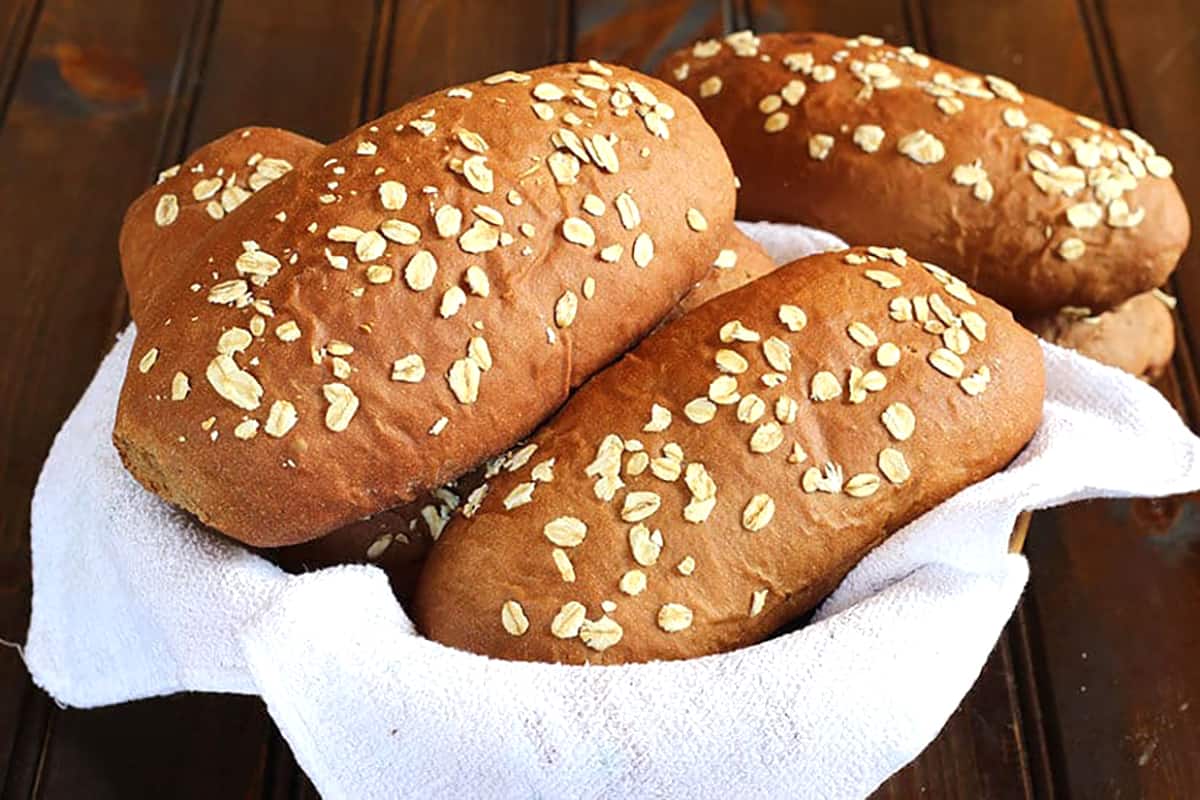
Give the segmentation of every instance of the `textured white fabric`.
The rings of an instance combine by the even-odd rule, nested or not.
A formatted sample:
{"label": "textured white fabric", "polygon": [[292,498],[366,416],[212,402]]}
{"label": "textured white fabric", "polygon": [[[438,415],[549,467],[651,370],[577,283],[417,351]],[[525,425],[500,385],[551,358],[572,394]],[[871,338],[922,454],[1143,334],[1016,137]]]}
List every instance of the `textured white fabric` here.
{"label": "textured white fabric", "polygon": [[[216,539],[139,487],[123,470],[109,439],[119,387],[133,335],[126,330],[59,434],[41,475],[32,506],[33,611],[25,654],[34,680],[64,704],[88,707],[184,690],[260,694],[303,767],[328,798],[595,797],[862,797],[919,753],[934,737],[977,676],[1028,579],[1025,558],[1007,554],[1007,541],[1017,512],[1085,497],[1165,494],[1200,489],[1200,444],[1158,393],[1126,375],[1046,345],[1048,387],[1043,425],[1026,451],[1005,471],[968,489],[910,525],[866,557],[805,629],[741,651],[687,662],[598,668],[506,663],[454,651],[419,638],[376,568],[352,565],[291,577],[234,544]],[[746,226],[780,257],[836,241],[780,226]]]}

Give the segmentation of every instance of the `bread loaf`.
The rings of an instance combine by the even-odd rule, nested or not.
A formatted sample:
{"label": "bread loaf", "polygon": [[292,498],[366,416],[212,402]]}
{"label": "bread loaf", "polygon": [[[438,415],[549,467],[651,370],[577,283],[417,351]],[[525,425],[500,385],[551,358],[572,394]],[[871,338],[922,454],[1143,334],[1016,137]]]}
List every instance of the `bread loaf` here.
{"label": "bread loaf", "polygon": [[1153,381],[1163,373],[1173,354],[1175,345],[1175,327],[1171,311],[1175,299],[1158,290],[1135,296],[1113,309],[1096,314],[1087,309],[1067,308],[1052,316],[1022,321],[1025,325],[1047,341],[1075,350],[1097,361],[1121,369],[1147,381]]}
{"label": "bread loaf", "polygon": [[[121,241],[138,335],[121,398],[113,439],[129,469],[144,485],[229,535],[259,547],[296,543],[412,499],[514,443],[563,402],[569,391],[651,329],[711,267],[732,227],[735,180],[719,142],[691,103],[671,88],[632,71],[591,62],[497,75],[413,101],[324,148],[277,131],[273,145],[248,155],[236,136],[212,146],[216,160],[192,157],[134,204]],[[225,209],[225,192],[260,177],[275,179],[257,191],[236,192]],[[204,220],[214,199],[224,212],[219,220]],[[293,146],[296,160],[275,155]]]}
{"label": "bread loaf", "polygon": [[[384,570],[397,597],[406,603],[414,591],[417,578],[428,551],[455,512],[474,502],[473,494],[478,487],[506,467],[507,458],[500,455],[448,484],[425,494],[413,501],[353,522],[319,538],[286,547],[263,550],[263,555],[289,571],[302,572],[338,564],[371,563]],[[778,267],[762,247],[734,227],[714,264],[665,319],[670,320],[714,297],[743,285]]]}
{"label": "bread loaf", "polygon": [[668,318],[673,319],[696,308],[714,298],[737,288],[775,270],[778,266],[758,243],[734,228],[727,238],[726,245],[706,275],[683,299]]}
{"label": "bread loaf", "polygon": [[484,481],[486,472],[503,464],[503,458],[489,460],[488,464],[472,470],[444,486],[423,493],[414,500],[347,524],[321,537],[289,546],[258,550],[261,555],[289,572],[300,573],[342,564],[373,564],[384,571],[397,598],[406,604],[413,594],[418,576],[430,548],[453,513],[469,501],[472,491]]}
{"label": "bread loaf", "polygon": [[1007,464],[1031,437],[1040,420],[1044,381],[1040,346],[1007,312],[940,268],[918,262],[898,249],[871,247],[814,256],[791,264],[704,305],[654,333],[626,358],[593,378],[522,450],[519,460],[488,482],[483,500],[447,525],[425,565],[415,600],[417,625],[431,638],[456,647],[507,659],[607,663],[687,658],[753,644],[814,607],[871,548],[919,514]]}
{"label": "bread loaf", "polygon": [[848,39],[818,33],[742,34],[700,42],[668,58],[662,74],[695,100],[724,143],[740,180],[738,218],[798,222],[829,230],[851,242],[889,239],[942,266],[1021,315],[1045,315],[1067,305],[1100,311],[1162,284],[1175,265],[1189,238],[1189,220],[1168,161],[1133,131],[1117,130],[1029,94],[999,77],[976,74],[868,36]]}

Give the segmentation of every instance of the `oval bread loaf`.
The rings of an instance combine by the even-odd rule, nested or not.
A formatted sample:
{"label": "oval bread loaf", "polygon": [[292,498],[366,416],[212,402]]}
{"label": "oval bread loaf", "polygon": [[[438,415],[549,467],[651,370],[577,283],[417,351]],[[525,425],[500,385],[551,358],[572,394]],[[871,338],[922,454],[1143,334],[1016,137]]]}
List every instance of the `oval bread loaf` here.
{"label": "oval bread loaf", "polygon": [[724,143],[740,180],[738,218],[798,222],[830,230],[851,242],[887,239],[947,268],[995,300],[1024,315],[1052,313],[1064,305],[1102,310],[1161,285],[1175,266],[1189,238],[1189,220],[1168,161],[1133,131],[1114,129],[1022,91],[999,77],[976,74],[868,36],[849,39],[816,33],[754,35],[746,31],[724,39],[703,41],[668,58],[662,74],[695,100]]}
{"label": "oval bread loaf", "polygon": [[698,307],[712,299],[742,286],[775,270],[778,266],[760,245],[735,227],[730,231],[724,248],[720,251],[711,268],[700,282],[689,292],[672,312],[669,318],[673,319]]}
{"label": "oval bread loaf", "polygon": [[[135,204],[122,243],[138,335],[122,394],[113,438],[128,468],[142,483],[219,530],[256,546],[277,546],[306,540],[435,488],[519,439],[564,401],[569,391],[648,332],[709,269],[733,225],[734,177],[719,142],[692,104],[675,90],[635,72],[591,62],[497,75],[418,99],[317,151],[278,132],[279,146],[297,146],[299,161],[256,150],[240,166],[191,158]],[[205,214],[216,199],[223,217],[178,237],[171,230]]]}
{"label": "oval bread loaf", "polygon": [[894,249],[872,247],[819,255],[795,262],[702,306],[655,333],[623,360],[592,379],[523,449],[519,466],[495,476],[472,514],[453,517],[427,559],[415,599],[417,624],[428,637],[456,647],[506,659],[607,663],[687,658],[756,643],[815,606],[874,545],[921,513],[1007,464],[1032,436],[1040,420],[1044,378],[1039,344],[1007,311],[943,271]]}
{"label": "oval bread loaf", "polygon": [[1055,344],[1072,349],[1099,362],[1121,369],[1147,381],[1153,381],[1163,373],[1173,354],[1175,345],[1175,329],[1172,311],[1175,299],[1158,290],[1133,297],[1115,308],[1096,314],[1087,309],[1077,308],[1061,309],[1057,315],[1022,321],[1028,328],[1041,337]]}

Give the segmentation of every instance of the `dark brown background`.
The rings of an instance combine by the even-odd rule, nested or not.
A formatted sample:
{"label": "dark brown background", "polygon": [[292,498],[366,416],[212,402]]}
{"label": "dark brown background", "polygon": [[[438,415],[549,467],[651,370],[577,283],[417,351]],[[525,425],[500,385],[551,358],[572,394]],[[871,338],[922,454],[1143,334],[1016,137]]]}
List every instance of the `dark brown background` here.
{"label": "dark brown background", "polygon": [[[1007,75],[1023,87],[1098,118],[1136,127],[1171,158],[1192,210],[1200,210],[1200,7],[1185,0],[947,0],[615,2],[577,0],[0,0],[0,330],[7,336],[0,350],[0,638],[23,640],[29,605],[28,509],[33,485],[49,444],[126,317],[115,238],[124,207],[162,168],[226,129],[249,123],[280,125],[326,141],[418,94],[497,71],[590,56],[652,68],[666,52],[695,38],[745,27],[877,34],[972,68]],[[972,692],[927,753],[879,790],[879,797],[1200,798],[1200,522],[1194,501],[1096,502],[1036,515],[1027,546],[1034,573],[1025,599]],[[61,710],[30,682],[16,652],[0,648],[0,798],[217,797],[278,798],[315,796],[257,699],[192,694],[93,711]],[[1200,271],[1193,247],[1170,288],[1179,295],[1180,349],[1160,387],[1195,425],[1200,410],[1192,339],[1200,324]]]}

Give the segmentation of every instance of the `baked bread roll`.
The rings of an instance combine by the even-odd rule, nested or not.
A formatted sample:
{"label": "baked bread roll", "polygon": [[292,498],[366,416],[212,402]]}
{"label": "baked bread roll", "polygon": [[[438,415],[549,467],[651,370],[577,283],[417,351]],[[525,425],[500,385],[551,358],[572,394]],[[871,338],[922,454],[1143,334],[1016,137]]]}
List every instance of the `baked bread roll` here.
{"label": "baked bread roll", "polygon": [[[302,572],[339,564],[368,563],[378,566],[387,574],[393,590],[402,603],[406,603],[414,592],[416,581],[428,551],[454,513],[471,500],[472,492],[506,466],[504,456],[493,459],[444,486],[427,493],[413,501],[348,524],[322,537],[286,547],[263,550],[261,554],[289,571]],[[759,244],[734,227],[713,266],[665,319],[670,320],[714,297],[739,287],[778,267]]]}
{"label": "baked bread roll", "polygon": [[1035,339],[1002,308],[940,269],[889,248],[856,248],[802,259],[710,302],[656,332],[623,360],[595,377],[520,451],[519,467],[499,472],[469,515],[454,516],[434,546],[419,582],[415,603],[417,625],[428,637],[455,647],[506,659],[606,663],[688,658],[756,643],[815,606],[867,552],[890,534],[956,492],[1007,465],[1032,436],[1040,420],[1044,385],[1041,351]]}
{"label": "baked bread roll", "polygon": [[1158,290],[1135,296],[1113,309],[1097,314],[1081,308],[1067,308],[1052,316],[1024,321],[1025,325],[1045,340],[1077,351],[1097,361],[1121,369],[1147,381],[1152,381],[1160,377],[1173,355],[1175,344],[1175,328],[1171,310],[1176,300]]}
{"label": "baked bread roll", "polygon": [[430,548],[452,515],[468,501],[473,490],[485,480],[485,475],[502,467],[503,458],[497,458],[436,489],[424,493],[415,500],[350,523],[318,538],[290,546],[258,550],[259,554],[291,573],[301,573],[342,564],[373,564],[384,571],[395,595],[402,604],[407,604],[414,592],[418,576]]}
{"label": "baked bread roll", "polygon": [[775,270],[778,266],[760,245],[735,227],[729,233],[725,247],[702,280],[686,295],[667,318],[673,319],[698,307],[716,297],[740,287]]}
{"label": "baked bread roll", "polygon": [[1114,129],[1026,93],[999,77],[979,75],[867,36],[849,39],[816,33],[754,35],[746,31],[724,39],[703,41],[668,58],[662,74],[695,100],[724,143],[740,180],[738,218],[798,222],[830,231],[851,242],[891,240],[948,269],[984,293],[1022,315],[1045,315],[1067,305],[1103,310],[1163,284],[1189,240],[1189,221],[1168,160],[1132,131]]}
{"label": "baked bread roll", "polygon": [[[278,148],[296,146],[298,160],[251,156],[219,173],[194,156],[135,203],[121,243],[138,333],[113,436],[127,467],[141,483],[223,532],[256,547],[301,542],[414,498],[516,442],[563,402],[569,391],[651,329],[709,269],[733,226],[734,177],[719,142],[690,101],[665,85],[627,69],[590,62],[498,75],[418,99],[317,151],[278,132]],[[209,224],[187,198],[207,204],[264,171],[276,179]],[[196,217],[205,229],[170,232]],[[215,149],[238,147],[236,137]]]}

